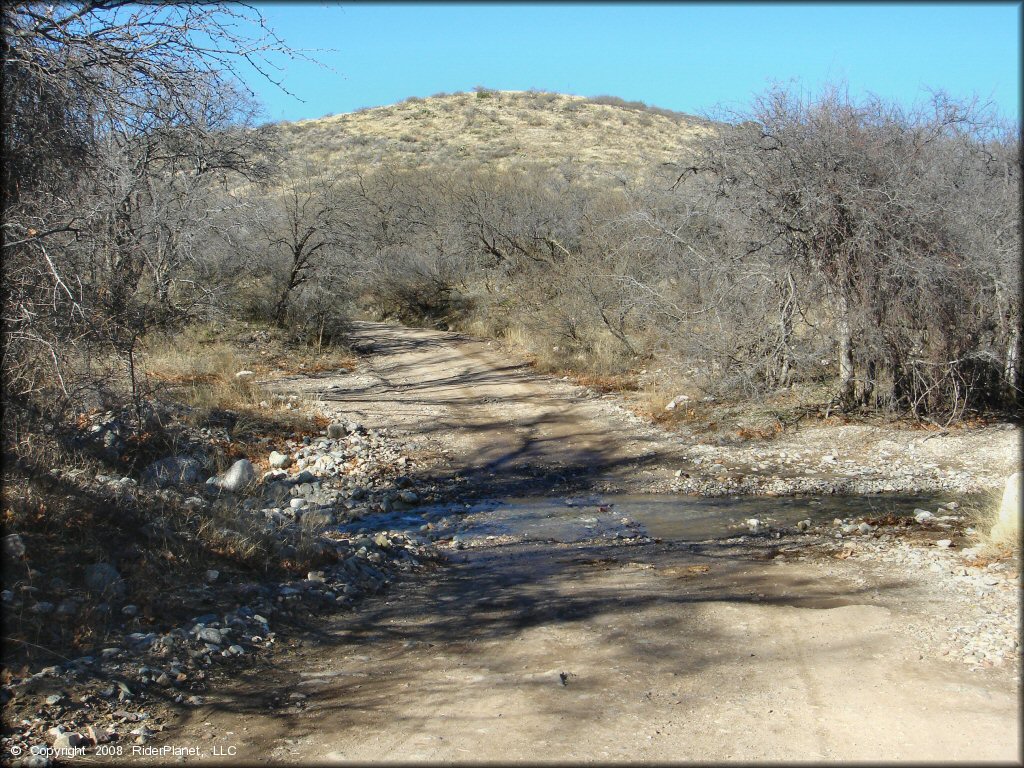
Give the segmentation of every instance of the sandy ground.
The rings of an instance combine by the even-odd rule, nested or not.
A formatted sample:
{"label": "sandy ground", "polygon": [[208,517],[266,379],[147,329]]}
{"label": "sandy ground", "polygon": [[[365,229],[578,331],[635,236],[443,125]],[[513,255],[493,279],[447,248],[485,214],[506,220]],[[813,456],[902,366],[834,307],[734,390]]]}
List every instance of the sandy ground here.
{"label": "sandy ground", "polygon": [[[490,540],[467,530],[465,543],[450,546],[450,565],[397,584],[353,615],[329,617],[295,649],[215,690],[207,707],[182,712],[181,726],[163,735],[153,746],[200,747],[202,759],[233,761],[497,761],[1020,760],[1018,681],[1012,666],[971,670],[940,655],[942,650],[911,628],[951,622],[962,606],[935,583],[936,573],[820,556],[796,544],[782,560],[772,550],[735,540],[694,544],[555,535],[539,541],[512,534]],[[549,495],[574,490],[646,490],[672,478],[685,446],[570,384],[540,378],[485,344],[448,334],[367,323],[358,328],[358,344],[375,355],[354,374],[279,381],[279,388],[321,398],[325,406],[371,427],[387,426],[416,446],[414,468],[484,496]],[[1019,577],[1000,586],[1009,605],[1019,596]]]}

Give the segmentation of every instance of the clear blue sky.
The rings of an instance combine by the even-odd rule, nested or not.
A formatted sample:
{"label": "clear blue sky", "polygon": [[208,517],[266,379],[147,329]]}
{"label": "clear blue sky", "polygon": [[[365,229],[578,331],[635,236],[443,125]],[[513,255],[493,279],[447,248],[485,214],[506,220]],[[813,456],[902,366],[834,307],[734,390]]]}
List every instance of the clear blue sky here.
{"label": "clear blue sky", "polygon": [[771,82],[797,80],[812,91],[827,81],[844,80],[855,95],[866,91],[907,104],[924,97],[924,87],[942,89],[959,98],[974,96],[994,101],[1003,117],[1020,120],[1020,5],[1016,4],[621,4],[344,4],[320,3],[258,4],[269,25],[294,48],[303,49],[330,69],[303,62],[285,62],[284,83],[302,102],[257,79],[251,81],[271,120],[297,120],[397,102],[407,97],[484,87],[520,90],[534,88],[589,96],[607,94],[689,113],[701,113],[719,106],[741,107]]}

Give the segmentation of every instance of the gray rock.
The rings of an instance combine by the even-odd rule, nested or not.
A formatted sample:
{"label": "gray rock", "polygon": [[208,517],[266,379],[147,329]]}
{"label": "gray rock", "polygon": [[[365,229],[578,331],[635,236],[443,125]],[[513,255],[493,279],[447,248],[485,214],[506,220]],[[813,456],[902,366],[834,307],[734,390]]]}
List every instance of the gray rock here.
{"label": "gray rock", "polygon": [[53,612],[55,608],[54,603],[42,601],[35,604],[30,608],[31,612],[41,615],[46,615]]}
{"label": "gray rock", "polygon": [[206,570],[205,577],[205,582],[210,583],[216,582],[220,575],[219,571],[214,569]]}
{"label": "gray rock", "polygon": [[288,467],[292,464],[292,458],[289,454],[272,451],[269,457],[269,465],[275,469],[284,469]]}
{"label": "gray rock", "polygon": [[97,563],[87,567],[85,573],[85,582],[86,588],[93,592],[98,593],[108,598],[121,599],[125,593],[125,583],[114,566],[108,563]]}
{"label": "gray rock", "polygon": [[223,641],[222,633],[218,629],[214,628],[204,627],[198,631],[197,635],[200,640],[216,645],[220,645]]}
{"label": "gray rock", "polygon": [[408,490],[404,490],[399,493],[399,497],[401,501],[410,504],[414,504],[419,501],[419,497],[414,491]]}
{"label": "gray rock", "polygon": [[68,751],[88,744],[88,739],[84,735],[77,733],[63,733],[56,738],[53,744],[54,750]]}
{"label": "gray rock", "polygon": [[251,462],[247,459],[240,459],[233,464],[224,475],[217,479],[216,484],[220,488],[229,492],[237,492],[243,490],[254,482],[255,478],[255,470]]}
{"label": "gray rock", "polygon": [[194,457],[183,455],[178,455],[165,458],[155,462],[146,467],[142,473],[142,483],[149,485],[154,485],[161,488],[174,485],[198,482],[203,465]]}
{"label": "gray rock", "polygon": [[239,645],[235,644],[230,646],[227,650],[233,655],[239,656],[244,654],[244,648]]}
{"label": "gray rock", "polygon": [[935,516],[929,511],[918,508],[914,510],[914,518],[919,524],[928,521],[932,520]]}
{"label": "gray rock", "polygon": [[4,554],[6,558],[19,559],[25,556],[26,550],[22,537],[18,534],[10,534],[4,537]]}
{"label": "gray rock", "polygon": [[290,500],[289,505],[291,509],[296,510],[301,509],[307,506],[307,502],[305,498],[295,497]]}
{"label": "gray rock", "polygon": [[874,529],[871,525],[865,522],[861,522],[858,527],[858,532],[864,535],[871,533]]}
{"label": "gray rock", "polygon": [[805,519],[798,522],[796,527],[799,531],[804,532],[808,531],[811,526],[811,522],[809,519]]}

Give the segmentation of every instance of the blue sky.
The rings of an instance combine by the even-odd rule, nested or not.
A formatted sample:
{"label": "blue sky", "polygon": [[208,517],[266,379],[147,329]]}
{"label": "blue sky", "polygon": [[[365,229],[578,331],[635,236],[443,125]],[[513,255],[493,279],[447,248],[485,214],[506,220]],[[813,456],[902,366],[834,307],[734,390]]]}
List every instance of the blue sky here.
{"label": "blue sky", "polygon": [[591,96],[603,93],[698,115],[719,106],[740,108],[772,82],[798,81],[812,91],[828,81],[845,81],[853,94],[868,92],[906,104],[925,98],[924,87],[943,89],[959,99],[974,96],[993,101],[1002,116],[1020,121],[1019,4],[603,4],[344,4],[322,3],[258,4],[269,25],[294,48],[302,49],[329,68],[303,62],[285,62],[284,83],[302,102],[255,78],[251,82],[270,120],[297,120],[397,102],[407,97],[485,87],[521,90],[532,88]]}

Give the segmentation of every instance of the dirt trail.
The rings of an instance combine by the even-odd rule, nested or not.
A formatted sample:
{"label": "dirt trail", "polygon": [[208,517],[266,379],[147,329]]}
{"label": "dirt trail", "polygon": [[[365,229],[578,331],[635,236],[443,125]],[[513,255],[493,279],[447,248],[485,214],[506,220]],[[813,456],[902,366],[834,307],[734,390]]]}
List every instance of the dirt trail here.
{"label": "dirt trail", "polygon": [[[781,561],[736,541],[694,544],[555,536],[548,540],[475,536],[469,530],[465,549],[452,548],[450,565],[399,583],[352,615],[337,616],[274,665],[239,677],[201,709],[182,712],[182,725],[160,743],[221,748],[220,755],[243,761],[489,761],[1020,760],[1017,683],[1007,667],[973,671],[934,654],[906,627],[949,620],[950,606],[917,576],[874,564],[796,556]],[[446,464],[494,497],[526,492],[540,495],[573,487],[630,489],[631,478],[661,476],[674,468],[674,448],[666,438],[570,385],[534,376],[482,343],[427,331],[361,323],[357,342],[375,353],[368,370],[342,377],[317,377],[287,382],[291,391],[315,392],[357,421],[402,432],[441,473]]]}
{"label": "dirt trail", "polygon": [[290,391],[316,395],[367,426],[391,428],[418,449],[425,462],[435,464],[440,475],[455,470],[471,484],[484,487],[493,496],[579,485],[595,489],[646,490],[653,480],[667,480],[683,460],[679,447],[650,425],[579,386],[536,374],[488,343],[456,334],[366,322],[356,324],[352,337],[357,348],[371,354],[367,370],[336,380],[329,377],[288,379],[276,384]]}

